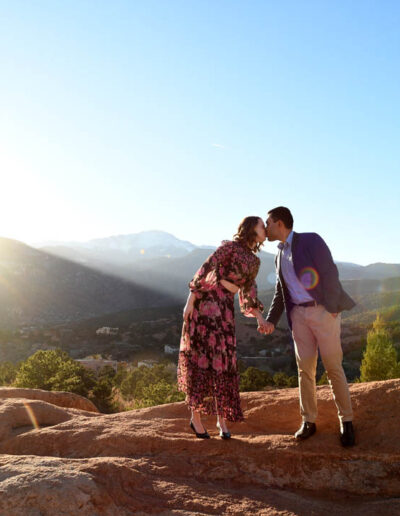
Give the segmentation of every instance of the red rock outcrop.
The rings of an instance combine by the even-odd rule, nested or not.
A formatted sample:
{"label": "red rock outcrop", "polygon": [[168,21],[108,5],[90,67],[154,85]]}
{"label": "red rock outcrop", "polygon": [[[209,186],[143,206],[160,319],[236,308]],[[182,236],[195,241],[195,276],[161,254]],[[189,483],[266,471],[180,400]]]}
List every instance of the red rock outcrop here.
{"label": "red rock outcrop", "polygon": [[35,415],[39,428],[32,429],[22,415],[26,401],[18,399],[0,400],[0,461],[0,514],[6,516],[33,514],[129,515],[134,514],[192,514],[267,515],[274,514],[321,515],[333,510],[339,515],[400,515],[400,380],[351,385],[351,390],[355,414],[357,445],[350,449],[341,448],[338,437],[338,421],[329,386],[318,387],[319,413],[316,436],[298,444],[292,437],[300,422],[297,389],[241,393],[246,422],[229,425],[233,438],[227,441],[220,439],[212,417],[202,419],[212,438],[208,440],[196,439],[188,424],[189,410],[183,402],[116,414],[106,415],[69,408],[55,407],[44,401],[30,402],[30,408]]}
{"label": "red rock outcrop", "polygon": [[84,397],[70,392],[58,391],[49,391],[38,389],[4,387],[0,387],[0,399],[19,398],[34,400],[42,400],[57,406],[68,408],[73,408],[95,412],[99,412],[96,406],[91,401]]}

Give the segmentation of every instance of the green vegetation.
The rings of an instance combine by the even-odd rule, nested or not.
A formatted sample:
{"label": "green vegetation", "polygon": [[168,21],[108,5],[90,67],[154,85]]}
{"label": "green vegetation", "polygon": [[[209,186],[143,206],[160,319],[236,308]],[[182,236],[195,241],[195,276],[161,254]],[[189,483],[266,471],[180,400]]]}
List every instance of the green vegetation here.
{"label": "green vegetation", "polygon": [[0,364],[0,385],[9,385],[13,383],[17,374],[18,369],[19,368],[10,362],[3,362],[1,363]]}
{"label": "green vegetation", "polygon": [[86,396],[93,385],[93,377],[88,370],[72,359],[69,356],[66,352],[59,350],[39,350],[21,364],[14,383],[16,387],[21,387],[38,389],[53,390],[72,392],[81,395]]}
{"label": "green vegetation", "polygon": [[139,408],[185,400],[185,394],[178,390],[176,380],[176,366],[172,363],[161,363],[149,367],[143,366],[129,370],[121,370],[117,377],[117,383],[122,397],[126,404],[126,408]]}
{"label": "green vegetation", "polygon": [[327,373],[325,370],[324,372],[319,379],[317,383],[317,385],[324,385],[329,384]]}
{"label": "green vegetation", "polygon": [[[181,401],[185,400],[185,393],[178,391],[176,373],[176,364],[165,360],[150,367],[144,366],[136,367],[131,363],[120,363],[116,372],[111,366],[106,366],[96,373],[75,362],[66,351],[58,350],[41,350],[16,364],[10,361],[0,362],[0,385],[71,392],[84,396],[93,401],[101,412],[109,413]],[[362,357],[359,382],[400,378],[399,343],[394,344],[400,333],[400,305],[394,305],[385,308],[380,312],[367,335],[366,344]],[[296,375],[291,376],[281,371],[271,374],[253,367],[247,367],[239,360],[240,382],[240,392],[255,391],[279,388],[297,387],[298,379]],[[358,347],[350,352],[349,357],[356,360],[361,358],[361,349]],[[324,372],[318,382],[319,386],[328,382],[327,376]]]}
{"label": "green vegetation", "polygon": [[0,384],[18,387],[70,392],[87,397],[97,406],[100,411],[108,413],[113,412],[117,409],[112,396],[113,383],[112,379],[116,372],[110,368],[104,368],[97,377],[94,373],[75,361],[63,350],[41,350],[36,352],[17,367],[9,362],[0,363]]}
{"label": "green vegetation", "polygon": [[[0,363],[0,385],[49,390],[67,391],[84,396],[93,401],[101,412],[109,413],[181,401],[185,400],[185,394],[177,389],[176,364],[169,362],[162,362],[149,367],[143,366],[134,368],[132,364],[119,364],[117,372],[111,366],[105,366],[96,374],[71,358],[66,351],[58,350],[39,350],[17,366],[9,362]],[[241,371],[240,391],[255,391],[267,388],[288,387],[297,387],[297,377],[278,372],[273,376],[254,367],[249,367]]]}
{"label": "green vegetation", "polygon": [[265,371],[262,371],[254,367],[249,367],[241,373],[240,380],[240,391],[258,391],[270,387],[281,388],[294,387],[298,386],[298,376],[289,376],[283,372],[278,372],[273,375]]}
{"label": "green vegetation", "polygon": [[379,313],[373,325],[372,330],[368,332],[367,339],[367,345],[363,355],[360,371],[360,382],[383,380],[400,377],[400,363],[397,359],[397,353],[383,316]]}

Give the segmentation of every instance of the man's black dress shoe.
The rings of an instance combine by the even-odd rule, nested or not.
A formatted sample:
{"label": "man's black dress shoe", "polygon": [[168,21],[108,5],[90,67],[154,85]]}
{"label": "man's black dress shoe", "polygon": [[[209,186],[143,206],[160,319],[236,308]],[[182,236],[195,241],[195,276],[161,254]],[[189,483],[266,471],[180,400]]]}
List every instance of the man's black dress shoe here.
{"label": "man's black dress shoe", "polygon": [[228,432],[224,432],[221,427],[219,423],[218,421],[216,426],[219,428],[219,434],[222,439],[229,439],[231,438],[231,434],[228,430]]}
{"label": "man's black dress shoe", "polygon": [[316,425],[315,423],[307,422],[305,420],[300,428],[295,434],[295,438],[299,440],[303,440],[308,438],[313,435],[316,431]]}
{"label": "man's black dress shoe", "polygon": [[349,422],[343,422],[340,429],[340,439],[342,446],[346,447],[349,446],[353,446],[355,443],[355,436],[354,429],[353,425],[351,421],[347,421]]}
{"label": "man's black dress shoe", "polygon": [[201,433],[198,433],[195,428],[192,421],[190,421],[190,426],[195,433],[196,435],[196,437],[201,438],[209,439],[210,437],[210,436],[205,428],[205,432]]}

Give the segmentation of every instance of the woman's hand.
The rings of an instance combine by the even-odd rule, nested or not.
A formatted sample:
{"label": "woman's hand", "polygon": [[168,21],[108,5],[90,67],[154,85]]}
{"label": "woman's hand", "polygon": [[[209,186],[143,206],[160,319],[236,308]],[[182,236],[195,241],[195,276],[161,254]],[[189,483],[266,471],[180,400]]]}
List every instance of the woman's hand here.
{"label": "woman's hand", "polygon": [[265,335],[269,335],[274,331],[275,327],[273,324],[265,320],[262,314],[259,310],[254,308],[252,311],[253,315],[257,318],[258,324],[258,329],[257,327],[258,332],[263,334]]}
{"label": "woman's hand", "polygon": [[189,319],[192,315],[194,306],[195,295],[192,291],[188,298],[185,306],[183,312],[183,318],[187,323]]}

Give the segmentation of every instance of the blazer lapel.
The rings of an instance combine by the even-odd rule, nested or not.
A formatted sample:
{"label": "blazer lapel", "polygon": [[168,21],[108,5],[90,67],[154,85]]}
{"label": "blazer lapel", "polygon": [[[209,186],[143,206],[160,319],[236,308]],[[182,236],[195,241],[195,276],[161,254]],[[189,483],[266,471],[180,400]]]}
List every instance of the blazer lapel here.
{"label": "blazer lapel", "polygon": [[292,258],[293,258],[298,241],[299,234],[297,232],[293,232],[292,244],[291,246],[292,254]]}
{"label": "blazer lapel", "polygon": [[291,245],[292,259],[293,266],[295,270],[295,271],[297,275],[296,264],[296,251],[298,243],[299,234],[297,232],[293,232],[293,236]]}
{"label": "blazer lapel", "polygon": [[283,278],[281,267],[281,260],[282,250],[280,249],[278,250],[277,259],[277,266],[278,274],[282,282]]}

